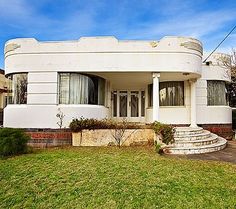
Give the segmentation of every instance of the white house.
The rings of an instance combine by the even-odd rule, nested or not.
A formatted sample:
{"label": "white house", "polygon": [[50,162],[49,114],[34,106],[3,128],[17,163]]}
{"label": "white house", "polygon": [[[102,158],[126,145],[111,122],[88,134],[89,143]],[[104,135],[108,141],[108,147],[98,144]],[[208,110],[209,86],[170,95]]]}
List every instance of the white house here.
{"label": "white house", "polygon": [[72,118],[109,118],[120,119],[125,118],[129,121],[147,123],[157,120],[169,124],[197,126],[198,125],[232,125],[232,114],[227,102],[226,89],[226,83],[230,82],[230,78],[224,68],[220,67],[217,62],[218,55],[211,56],[207,63],[202,63],[202,43],[196,39],[185,37],[175,37],[167,36],[158,41],[120,41],[113,37],[84,37],[74,41],[40,42],[32,38],[12,39],[5,44],[5,73],[11,80],[12,93],[9,98],[9,103],[4,111],[4,127],[34,128],[58,128],[56,115],[60,109],[65,115],[64,126],[68,127]]}

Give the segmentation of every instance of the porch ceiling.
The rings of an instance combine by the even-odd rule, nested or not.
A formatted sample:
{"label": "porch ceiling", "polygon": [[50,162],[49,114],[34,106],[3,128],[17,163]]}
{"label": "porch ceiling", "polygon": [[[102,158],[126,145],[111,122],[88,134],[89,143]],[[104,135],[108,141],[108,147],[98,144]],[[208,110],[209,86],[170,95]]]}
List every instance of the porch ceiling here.
{"label": "porch ceiling", "polygon": [[[152,73],[150,72],[132,72],[127,73],[123,72],[119,72],[109,73],[102,72],[100,73],[91,73],[91,74],[99,76],[110,81],[111,84],[113,89],[120,89],[118,90],[126,89],[131,90],[140,89],[144,89],[147,85],[152,83],[153,82]],[[185,75],[181,72],[182,73],[160,73],[160,82],[169,81],[181,81],[188,80],[193,78],[197,78],[200,77],[195,74],[189,74]]]}

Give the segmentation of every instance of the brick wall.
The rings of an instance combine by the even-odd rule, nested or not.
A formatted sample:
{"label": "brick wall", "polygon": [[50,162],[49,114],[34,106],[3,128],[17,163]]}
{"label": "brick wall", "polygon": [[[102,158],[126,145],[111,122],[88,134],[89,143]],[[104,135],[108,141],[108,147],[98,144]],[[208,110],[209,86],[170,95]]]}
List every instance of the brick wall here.
{"label": "brick wall", "polygon": [[31,138],[31,139],[28,143],[30,146],[35,147],[43,148],[52,147],[65,146],[72,145],[72,134],[70,130],[66,129],[29,129],[25,131]]}
{"label": "brick wall", "polygon": [[200,124],[202,125],[198,125],[205,129],[210,131],[211,132],[216,134],[228,140],[232,140],[234,133],[232,129],[232,124]]}

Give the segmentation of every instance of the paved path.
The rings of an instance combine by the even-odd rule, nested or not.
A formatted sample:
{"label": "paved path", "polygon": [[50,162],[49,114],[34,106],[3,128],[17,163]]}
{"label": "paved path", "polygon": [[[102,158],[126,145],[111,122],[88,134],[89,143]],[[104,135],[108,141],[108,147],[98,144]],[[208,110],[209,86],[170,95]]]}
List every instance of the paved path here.
{"label": "paved path", "polygon": [[[236,165],[236,141],[234,140],[232,141],[228,141],[227,146],[225,149],[215,152],[202,154],[188,155],[184,156],[189,159],[207,160],[223,161],[228,162],[235,163]],[[183,156],[179,156],[177,157],[181,157]]]}

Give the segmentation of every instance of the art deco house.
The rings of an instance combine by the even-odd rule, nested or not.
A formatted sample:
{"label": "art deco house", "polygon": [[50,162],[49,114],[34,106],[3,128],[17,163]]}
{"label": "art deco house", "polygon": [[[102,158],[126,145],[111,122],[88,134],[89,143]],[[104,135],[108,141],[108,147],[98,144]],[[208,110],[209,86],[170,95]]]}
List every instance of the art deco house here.
{"label": "art deco house", "polygon": [[129,121],[147,123],[158,121],[170,124],[195,126],[213,126],[217,125],[231,126],[232,120],[232,113],[227,101],[226,85],[230,78],[224,68],[218,65],[216,55],[211,56],[207,63],[202,63],[203,50],[201,42],[195,39],[186,37],[175,37],[167,36],[158,41],[120,41],[113,37],[84,37],[74,41],[48,42],[40,42],[32,38],[22,39],[14,39],[7,42],[5,46],[5,73],[11,80],[11,93],[8,104],[4,111],[4,126],[9,127],[32,128],[58,128],[56,115],[60,109],[65,115],[63,123],[67,127],[73,118],[78,118],[82,116],[86,118],[112,118],[118,120],[125,118]]}

